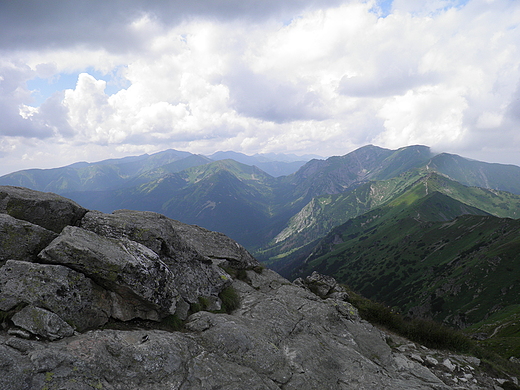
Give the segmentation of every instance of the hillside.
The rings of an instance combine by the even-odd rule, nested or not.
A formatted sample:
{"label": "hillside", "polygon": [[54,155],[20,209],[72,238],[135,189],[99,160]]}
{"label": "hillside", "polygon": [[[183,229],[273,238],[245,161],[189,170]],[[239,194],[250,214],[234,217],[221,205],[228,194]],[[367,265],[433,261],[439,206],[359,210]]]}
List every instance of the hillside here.
{"label": "hillside", "polygon": [[483,211],[463,204],[437,191],[426,196],[414,198],[413,194],[406,194],[383,207],[374,210],[335,228],[325,237],[293,275],[307,275],[313,270],[333,276],[367,297],[384,302],[414,316],[427,316],[458,327],[465,327],[483,320],[493,313],[518,303],[520,292],[517,276],[520,272],[519,266],[520,240],[518,236],[520,220],[483,215]]}
{"label": "hillside", "polygon": [[[284,265],[290,260],[288,256],[301,255],[334,227],[385,203],[400,195],[409,186],[429,174],[438,173],[452,182],[438,186],[437,190],[457,200],[497,216],[516,218],[517,198],[502,191],[507,190],[518,193],[517,185],[520,181],[520,167],[483,163],[448,154],[433,155],[427,146],[411,146],[393,150],[368,145],[345,155],[307,162],[295,172],[286,176],[274,177],[256,166],[221,158],[232,157],[252,164],[271,163],[270,158],[284,159],[284,156],[249,156],[232,152],[220,152],[211,157],[219,161],[210,161],[207,157],[171,150],[155,154],[103,161],[98,163],[80,163],[52,170],[38,170],[22,171],[1,177],[0,184],[19,185],[43,191],[52,191],[66,196],[89,208],[107,212],[124,208],[161,212],[170,217],[225,233],[245,245],[263,261],[274,265],[280,258]],[[466,190],[463,185],[478,186],[482,189]],[[284,163],[293,163],[288,156]]]}
{"label": "hillside", "polygon": [[364,184],[352,190],[340,194],[320,196],[312,199],[305,207],[291,218],[284,229],[257,255],[266,263],[278,270],[282,270],[284,265],[290,261],[291,255],[310,243],[322,238],[333,228],[353,218],[391,201],[408,191],[410,195],[401,202],[410,202],[414,199],[435,191],[447,195],[445,202],[456,200],[464,204],[481,210],[492,215],[501,217],[518,218],[520,214],[520,196],[502,191],[490,190],[477,187],[468,187],[439,174],[423,169],[413,169],[389,180],[373,181]]}

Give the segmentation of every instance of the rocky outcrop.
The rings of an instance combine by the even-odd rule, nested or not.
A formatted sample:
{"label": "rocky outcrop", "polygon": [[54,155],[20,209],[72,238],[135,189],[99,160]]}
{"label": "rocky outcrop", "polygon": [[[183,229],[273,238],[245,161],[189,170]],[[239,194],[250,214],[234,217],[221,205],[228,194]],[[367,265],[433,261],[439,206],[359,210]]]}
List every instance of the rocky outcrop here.
{"label": "rocky outcrop", "polygon": [[[87,212],[81,223],[81,227],[104,237],[116,239],[128,239],[139,243],[154,251],[172,272],[174,281],[183,301],[189,304],[196,303],[199,297],[217,296],[220,291],[230,283],[230,277],[212,259],[224,257],[222,253],[227,254],[234,260],[233,265],[238,268],[251,268],[260,264],[250,256],[244,248],[233,242],[233,250],[227,249],[228,243],[224,241],[211,247],[212,251],[207,248],[211,243],[216,241],[212,232],[207,231],[206,239],[196,232],[206,230],[198,227],[188,227],[154,212],[139,212],[127,210],[119,210],[112,214],[106,214],[98,212]],[[205,246],[199,245],[201,241],[206,242]]]}
{"label": "rocky outcrop", "polygon": [[21,220],[14,218],[7,214],[0,213],[0,266],[10,259],[23,260],[30,261],[57,236],[57,234],[40,226]]}
{"label": "rocky outcrop", "polygon": [[[349,296],[334,279],[316,273],[293,284],[271,270],[264,269],[240,246],[226,237],[194,226],[187,226],[154,213],[126,211],[109,214],[90,212],[49,236],[47,228],[40,230],[31,225],[29,230],[45,243],[40,252],[22,249],[23,255],[8,259],[0,269],[0,309],[4,330],[0,332],[0,389],[20,390],[53,389],[84,390],[90,389],[135,390],[255,389],[260,390],[363,389],[450,389],[455,382],[460,389],[485,389],[501,383],[478,375],[478,362],[466,358],[442,355],[387,334],[360,319],[356,309],[348,302]],[[39,222],[28,214],[27,220]],[[37,199],[38,194],[34,193],[28,198]],[[25,242],[20,234],[15,239]]]}
{"label": "rocky outcrop", "polygon": [[76,227],[69,226],[63,229],[62,233],[44,249],[39,253],[39,258],[42,262],[62,265],[79,272],[86,276],[103,288],[120,296],[121,307],[118,313],[125,313],[113,317],[122,320],[129,320],[135,317],[147,318],[157,320],[161,317],[175,313],[178,293],[175,287],[173,272],[159,258],[157,254],[143,245],[125,238],[119,240],[102,237],[92,232]]}
{"label": "rocky outcrop", "polygon": [[57,233],[60,233],[65,226],[72,225],[76,225],[87,211],[76,203],[53,193],[43,193],[20,187],[0,186],[0,213],[7,214],[17,219],[27,221]]}

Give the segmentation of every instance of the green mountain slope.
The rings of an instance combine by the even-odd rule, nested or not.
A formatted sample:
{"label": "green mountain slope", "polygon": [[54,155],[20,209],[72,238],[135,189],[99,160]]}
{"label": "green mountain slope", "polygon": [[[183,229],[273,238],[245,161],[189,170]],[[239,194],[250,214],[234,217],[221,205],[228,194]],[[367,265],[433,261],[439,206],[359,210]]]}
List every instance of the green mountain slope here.
{"label": "green mountain slope", "polygon": [[[314,252],[293,275],[307,274],[312,270],[332,275],[367,297],[381,301],[406,313],[434,318],[452,325],[463,327],[481,321],[493,313],[518,302],[520,298],[520,251],[519,220],[478,215],[484,212],[463,204],[438,192],[434,192],[424,197],[414,199],[414,193],[409,193],[388,205],[355,218],[336,228],[315,248]],[[474,215],[463,215],[451,220],[457,214],[461,213]]]}
{"label": "green mountain slope", "polygon": [[66,167],[50,169],[35,169],[19,171],[0,177],[0,185],[21,186],[40,191],[53,192],[60,194],[83,191],[103,191],[124,186],[128,180],[140,174],[167,164],[189,157],[191,153],[169,150],[150,155],[145,155],[127,158],[106,160],[94,163],[77,163]]}
{"label": "green mountain slope", "polygon": [[358,187],[351,191],[334,195],[326,195],[314,198],[299,212],[290,219],[284,229],[265,247],[258,253],[258,257],[271,266],[279,270],[278,261],[285,265],[289,260],[285,258],[309,243],[325,236],[332,228],[388,202],[414,187],[413,191],[400,201],[409,203],[420,197],[436,191],[447,195],[451,198],[496,216],[515,218],[520,217],[520,196],[501,191],[488,190],[476,187],[468,187],[436,173],[429,173],[423,169],[415,169],[388,180],[369,182]]}
{"label": "green mountain slope", "polygon": [[452,179],[466,185],[499,190],[510,192],[516,194],[520,194],[520,167],[512,165],[494,164],[471,160],[453,154],[442,153],[432,158],[426,165],[429,170],[438,172],[448,176]]}
{"label": "green mountain slope", "polygon": [[286,199],[286,203],[303,206],[309,202],[313,197],[326,194],[339,194],[370,180],[386,179],[394,176],[425,163],[431,155],[429,148],[424,146],[412,146],[400,149],[396,151],[369,145],[342,156],[329,158],[325,160],[313,160],[307,163],[295,173],[280,180],[281,196]]}

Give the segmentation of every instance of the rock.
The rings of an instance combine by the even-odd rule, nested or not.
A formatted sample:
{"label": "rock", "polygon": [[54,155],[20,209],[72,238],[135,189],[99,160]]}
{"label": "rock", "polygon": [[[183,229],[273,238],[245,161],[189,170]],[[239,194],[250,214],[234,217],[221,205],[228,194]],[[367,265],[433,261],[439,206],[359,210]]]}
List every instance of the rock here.
{"label": "rock", "polygon": [[58,235],[51,231],[34,224],[14,218],[7,214],[0,214],[0,266],[4,264],[8,259],[31,261],[36,258],[36,255]]}
{"label": "rock", "polygon": [[19,390],[32,389],[30,387],[32,380],[36,373],[33,371],[33,367],[29,359],[25,358],[21,358],[20,352],[4,345],[0,345],[0,389]]}
{"label": "rock", "polygon": [[20,187],[4,186],[0,186],[0,213],[8,214],[17,219],[24,220],[40,226],[59,234],[63,228],[68,225],[77,225],[87,210],[70,200],[55,194],[49,193],[44,193]]}
{"label": "rock", "polygon": [[19,337],[23,339],[30,339],[31,337],[31,333],[25,330],[22,329],[10,328],[7,333],[10,335]]}
{"label": "rock", "polygon": [[196,248],[199,253],[214,260],[221,261],[225,261],[225,264],[236,269],[252,269],[256,267],[261,267],[260,263],[242,246],[222,233],[210,231],[198,226],[184,224],[178,221],[170,220],[170,222],[181,238],[191,247]]}
{"label": "rock", "polygon": [[299,278],[294,281],[295,284],[307,288],[311,291],[317,295],[322,298],[330,297],[339,300],[348,300],[349,298],[348,294],[344,288],[338,284],[336,280],[332,277],[325,275],[319,274],[318,272],[314,271],[311,275],[306,277],[305,279]]}
{"label": "rock", "polygon": [[64,265],[84,274],[101,286],[108,290],[116,293],[122,300],[116,302],[122,309],[121,313],[116,313],[114,317],[125,320],[131,319],[126,316],[124,306],[133,306],[137,307],[136,313],[143,318],[158,319],[156,312],[161,317],[174,313],[178,296],[172,272],[159,258],[157,254],[143,245],[125,238],[120,240],[107,238],[77,227],[67,226],[62,233],[40,253],[39,257],[43,262]]}
{"label": "rock", "polygon": [[28,306],[15,314],[12,318],[14,324],[34,334],[50,340],[55,340],[73,335],[74,329],[64,321],[57,315],[42,308],[32,306]]}
{"label": "rock", "polygon": [[109,293],[94,283],[82,274],[71,269],[60,265],[46,265],[13,260],[9,260],[0,269],[0,301],[9,300],[12,306],[2,310],[8,310],[21,303],[37,306],[48,310],[56,314],[76,329],[83,330],[100,326],[107,322],[111,312],[111,299]]}
{"label": "rock", "polygon": [[452,363],[450,359],[448,358],[446,358],[443,362],[442,364],[450,371],[452,372],[455,371],[456,367],[456,365]]}
{"label": "rock", "polygon": [[418,362],[422,364],[424,363],[424,361],[420,355],[412,353],[411,355],[410,353],[410,359],[411,359]]}
{"label": "rock", "polygon": [[431,356],[427,356],[426,355],[425,360],[426,365],[433,366],[437,366],[439,363],[439,361],[433,357]]}
{"label": "rock", "polygon": [[[121,210],[111,214],[105,214],[97,212],[88,212],[83,219],[81,226],[86,229],[108,238],[119,239],[126,238],[136,241],[155,252],[173,273],[175,286],[184,300],[190,303],[196,303],[199,297],[217,296],[231,281],[231,277],[221,268],[215,265],[207,255],[202,255],[194,245],[194,239],[189,239],[184,236],[191,230],[187,228],[183,230],[179,228],[182,224],[156,213]],[[198,240],[204,241],[202,232],[208,232],[206,241],[211,242],[212,238],[211,232],[193,227],[192,231],[198,231]],[[229,250],[221,249],[221,252],[230,253],[234,251],[240,252],[240,247],[232,241],[233,249]],[[220,245],[223,249],[230,244],[226,241]],[[258,264],[255,259],[253,264]]]}

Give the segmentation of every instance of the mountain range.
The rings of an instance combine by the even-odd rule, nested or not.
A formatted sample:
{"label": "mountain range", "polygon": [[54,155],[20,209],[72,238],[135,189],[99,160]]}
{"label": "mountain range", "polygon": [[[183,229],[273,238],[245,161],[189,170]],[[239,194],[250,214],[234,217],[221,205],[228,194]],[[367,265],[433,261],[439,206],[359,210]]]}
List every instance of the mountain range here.
{"label": "mountain range", "polygon": [[247,156],[232,152],[219,152],[211,157],[170,150],[155,154],[91,163],[78,163],[63,168],[21,171],[0,177],[0,185],[12,185],[61,194],[88,208],[108,212],[118,209],[156,211],[176,220],[225,233],[249,249],[258,259],[283,275],[292,278],[309,275],[315,270],[334,277],[370,298],[382,301],[408,315],[428,317],[478,333],[497,336],[497,328],[510,331],[508,337],[520,333],[511,325],[520,313],[520,298],[517,281],[520,247],[518,236],[520,209],[520,167],[482,162],[447,153],[434,154],[429,147],[417,145],[392,150],[369,145],[342,156],[298,161],[295,156],[267,155]]}

